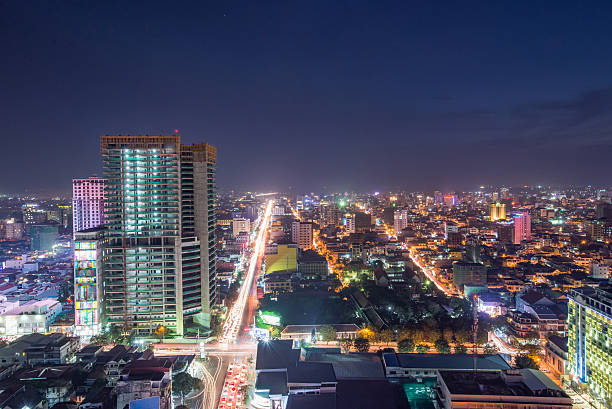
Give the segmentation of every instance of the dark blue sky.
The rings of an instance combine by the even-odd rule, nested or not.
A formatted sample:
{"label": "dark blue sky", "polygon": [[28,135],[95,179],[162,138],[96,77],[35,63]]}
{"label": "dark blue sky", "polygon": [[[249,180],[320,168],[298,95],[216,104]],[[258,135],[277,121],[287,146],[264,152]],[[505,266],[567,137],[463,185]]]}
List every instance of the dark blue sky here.
{"label": "dark blue sky", "polygon": [[612,2],[565,1],[450,2],[374,1],[159,1],[0,1],[0,115],[3,152],[0,161],[0,191],[69,189],[70,179],[99,171],[99,134],[160,134],[179,128],[185,142],[207,141],[219,147],[218,185],[224,188],[278,189],[290,186],[301,189],[464,189],[484,184],[563,183],[609,185],[612,163]]}

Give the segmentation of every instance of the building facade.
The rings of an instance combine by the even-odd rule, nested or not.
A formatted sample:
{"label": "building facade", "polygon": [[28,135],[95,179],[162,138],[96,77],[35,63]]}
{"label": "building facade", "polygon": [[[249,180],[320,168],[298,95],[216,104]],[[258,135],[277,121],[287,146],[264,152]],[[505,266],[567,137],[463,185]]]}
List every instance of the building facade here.
{"label": "building facade", "polygon": [[94,336],[100,333],[102,321],[103,291],[102,270],[104,241],[102,228],[101,227],[75,232],[74,253],[74,295],[75,317],[75,335],[86,337]]}
{"label": "building facade", "polygon": [[308,250],[312,249],[313,245],[313,230],[312,223],[306,223],[298,221],[294,221],[292,224],[292,241],[298,245],[300,249],[304,250]]}
{"label": "building facade", "polygon": [[612,337],[612,290],[608,288],[600,288],[584,287],[571,290],[568,305],[568,339],[567,343],[568,355],[568,364],[566,368],[573,381],[587,389],[593,397],[604,402],[607,407],[612,406],[612,385],[610,381],[610,374],[612,370],[612,363],[610,363],[610,345]]}
{"label": "building facade", "polygon": [[490,205],[490,220],[493,221],[502,220],[506,219],[506,205],[498,202]]}
{"label": "building facade", "polygon": [[86,179],[73,179],[73,193],[72,206],[73,228],[73,238],[78,231],[97,227],[103,224],[104,220],[104,179],[96,177],[90,177]]}
{"label": "building facade", "polygon": [[514,244],[519,244],[523,241],[531,241],[531,216],[527,213],[518,213],[513,217],[514,223]]}
{"label": "building facade", "polygon": [[162,326],[179,335],[183,334],[185,317],[204,320],[216,298],[214,215],[216,188],[215,183],[216,149],[208,144],[180,145],[180,135],[164,136],[102,136],[101,142],[105,182],[105,225],[107,238],[104,257],[105,293],[105,311],[108,322],[129,331],[145,335]]}

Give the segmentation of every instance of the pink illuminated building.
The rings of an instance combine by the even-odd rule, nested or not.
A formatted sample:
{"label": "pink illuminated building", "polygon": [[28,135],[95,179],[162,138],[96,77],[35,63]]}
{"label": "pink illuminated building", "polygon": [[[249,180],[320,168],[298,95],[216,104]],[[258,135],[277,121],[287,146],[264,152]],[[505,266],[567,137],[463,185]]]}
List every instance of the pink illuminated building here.
{"label": "pink illuminated building", "polygon": [[527,213],[518,213],[514,215],[514,244],[519,244],[523,241],[531,241],[531,216]]}
{"label": "pink illuminated building", "polygon": [[72,202],[73,222],[73,238],[76,232],[100,226],[104,221],[103,209],[104,199],[104,179],[93,176],[86,179],[73,179],[73,198]]}

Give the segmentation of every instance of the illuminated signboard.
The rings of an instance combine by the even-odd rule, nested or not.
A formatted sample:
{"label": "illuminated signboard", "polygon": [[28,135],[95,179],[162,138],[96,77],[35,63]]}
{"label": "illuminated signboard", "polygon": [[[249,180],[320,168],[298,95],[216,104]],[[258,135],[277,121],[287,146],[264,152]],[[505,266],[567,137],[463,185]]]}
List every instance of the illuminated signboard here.
{"label": "illuminated signboard", "polygon": [[266,324],[274,326],[280,326],[281,322],[280,317],[267,313],[265,314],[260,311],[258,313],[262,321]]}
{"label": "illuminated signboard", "polygon": [[76,242],[75,243],[75,250],[94,250],[98,247],[96,241],[78,241]]}
{"label": "illuminated signboard", "polygon": [[75,253],[75,260],[96,260],[97,256],[97,254],[96,250],[76,250]]}

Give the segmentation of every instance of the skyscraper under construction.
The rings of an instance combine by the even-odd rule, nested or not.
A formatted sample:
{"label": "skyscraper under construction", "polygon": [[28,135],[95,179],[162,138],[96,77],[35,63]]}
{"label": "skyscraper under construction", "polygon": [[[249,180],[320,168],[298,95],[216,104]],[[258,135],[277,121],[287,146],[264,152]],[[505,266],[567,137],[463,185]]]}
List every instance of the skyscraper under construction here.
{"label": "skyscraper under construction", "polygon": [[184,331],[184,323],[193,321],[205,325],[209,323],[210,309],[216,299],[215,207],[216,193],[215,180],[216,148],[208,144],[180,145],[180,135],[164,136],[101,136],[101,151],[106,182],[105,223],[107,238],[104,255],[104,312],[108,323],[140,335],[148,334],[162,325],[181,336]]}

